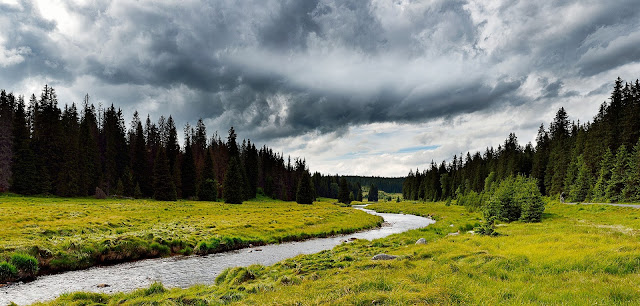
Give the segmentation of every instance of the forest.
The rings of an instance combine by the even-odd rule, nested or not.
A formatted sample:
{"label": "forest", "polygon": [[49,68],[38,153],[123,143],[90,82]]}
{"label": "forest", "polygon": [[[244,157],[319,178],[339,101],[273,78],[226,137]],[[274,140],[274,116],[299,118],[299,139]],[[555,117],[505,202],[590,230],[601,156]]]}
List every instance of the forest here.
{"label": "forest", "polygon": [[[74,103],[60,108],[54,88],[45,86],[39,98],[32,94],[27,103],[23,96],[17,96],[4,90],[0,91],[0,192],[11,191],[23,195],[48,194],[67,197],[99,195],[174,200],[178,198],[198,198],[210,200],[222,197],[227,201],[236,203],[255,197],[257,192],[281,200],[296,200],[298,185],[302,181],[311,179],[304,160],[287,158],[264,146],[258,149],[249,139],[238,145],[236,132],[231,128],[225,142],[216,132],[209,138],[202,118],[193,126],[187,124],[184,128],[184,146],[179,146],[177,129],[172,117],[161,116],[156,123],[149,116],[143,121],[138,113],[134,113],[128,129],[121,110],[114,107],[96,108],[86,94],[81,110]],[[312,192],[315,186],[305,190]],[[315,193],[306,197],[315,197]]]}
{"label": "forest", "polygon": [[489,195],[488,187],[509,177],[522,176],[534,179],[541,194],[552,197],[563,196],[566,200],[574,202],[640,202],[640,84],[638,80],[631,84],[617,77],[609,100],[602,103],[593,121],[585,123],[570,121],[564,107],[558,110],[548,129],[542,124],[539,129],[535,143],[519,144],[516,135],[511,133],[504,142],[496,148],[487,148],[485,152],[467,153],[454,156],[451,162],[431,163],[426,170],[411,170],[403,184],[402,190],[404,199],[434,201],[452,199],[472,203],[482,202],[484,191]]}

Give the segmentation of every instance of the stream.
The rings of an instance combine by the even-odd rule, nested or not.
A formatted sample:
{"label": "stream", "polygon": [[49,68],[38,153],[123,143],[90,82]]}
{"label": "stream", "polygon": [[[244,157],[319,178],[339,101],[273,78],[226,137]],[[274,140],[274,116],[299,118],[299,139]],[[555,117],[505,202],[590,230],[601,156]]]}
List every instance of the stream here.
{"label": "stream", "polygon": [[431,219],[412,215],[381,213],[366,209],[361,205],[354,208],[383,217],[385,223],[382,227],[351,234],[293,242],[248,248],[203,256],[178,256],[143,260],[108,266],[100,266],[82,270],[42,276],[31,282],[13,284],[0,288],[0,306],[14,302],[20,305],[55,299],[62,293],[80,291],[111,293],[131,291],[140,288],[144,288],[155,282],[161,282],[164,286],[185,288],[198,284],[213,284],[216,276],[226,268],[238,266],[248,266],[253,264],[270,265],[301,254],[310,254],[331,249],[351,238],[372,240],[427,226],[435,222]]}

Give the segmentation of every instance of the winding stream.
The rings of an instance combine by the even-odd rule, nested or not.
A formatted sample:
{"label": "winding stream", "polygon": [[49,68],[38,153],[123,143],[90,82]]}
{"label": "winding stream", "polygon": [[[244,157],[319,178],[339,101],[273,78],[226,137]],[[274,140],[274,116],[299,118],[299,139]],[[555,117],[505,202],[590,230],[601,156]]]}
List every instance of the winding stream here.
{"label": "winding stream", "polygon": [[180,256],[165,258],[150,259],[133,262],[50,275],[42,276],[31,282],[14,284],[0,288],[0,305],[7,305],[12,301],[20,305],[53,299],[65,292],[85,291],[109,293],[128,291],[149,286],[154,282],[161,282],[164,286],[185,288],[197,284],[206,284],[213,283],[217,275],[226,268],[237,266],[247,266],[252,264],[271,265],[288,258],[294,257],[300,254],[310,254],[333,248],[351,237],[371,240],[410,230],[424,227],[436,221],[427,218],[411,215],[380,213],[363,208],[365,206],[353,206],[368,213],[383,217],[385,223],[383,227],[347,235],[256,247],[204,256]]}

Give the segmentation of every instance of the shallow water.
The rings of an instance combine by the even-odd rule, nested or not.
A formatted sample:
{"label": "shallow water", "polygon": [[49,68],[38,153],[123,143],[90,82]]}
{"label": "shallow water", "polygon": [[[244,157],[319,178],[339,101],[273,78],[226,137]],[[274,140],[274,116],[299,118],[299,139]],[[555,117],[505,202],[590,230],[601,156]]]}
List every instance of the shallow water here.
{"label": "shallow water", "polygon": [[[197,284],[208,284],[213,283],[217,275],[228,267],[241,266],[248,266],[252,264],[272,265],[282,260],[302,254],[310,254],[330,249],[350,238],[373,240],[409,230],[424,227],[435,222],[430,219],[412,215],[380,213],[357,206],[356,208],[384,218],[385,223],[382,227],[352,234],[272,245],[249,248],[204,256],[179,256],[166,258],[150,259],[133,262],[50,275],[40,277],[31,282],[14,284],[0,288],[0,305],[6,305],[12,301],[20,305],[53,299],[65,292],[85,291],[109,293],[128,291],[149,286],[154,282],[161,282],[164,286],[185,288]],[[109,287],[99,288],[100,284],[105,284]]]}

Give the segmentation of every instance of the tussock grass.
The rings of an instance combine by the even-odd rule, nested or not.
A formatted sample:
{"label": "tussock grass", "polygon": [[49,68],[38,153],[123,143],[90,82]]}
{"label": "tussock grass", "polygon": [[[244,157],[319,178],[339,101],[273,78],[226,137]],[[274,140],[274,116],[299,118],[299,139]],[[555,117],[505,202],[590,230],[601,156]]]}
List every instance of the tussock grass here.
{"label": "tussock grass", "polygon": [[[578,305],[597,304],[616,305],[637,304],[640,299],[640,248],[637,234],[640,229],[640,210],[596,205],[572,206],[555,203],[548,203],[542,222],[533,224],[517,222],[498,225],[500,236],[490,237],[470,234],[462,231],[481,221],[479,213],[469,213],[461,206],[446,206],[442,203],[414,203],[404,202],[375,204],[368,207],[378,211],[411,213],[435,218],[437,223],[428,227],[372,241],[357,241],[315,254],[298,256],[268,267],[256,266],[230,269],[222,273],[216,285],[169,290],[151,298],[142,298],[136,293],[114,295],[103,301],[108,305],[146,303],[189,305],[205,301],[212,304],[236,303],[254,305],[270,304],[301,305],[323,304],[348,305],[478,304],[487,305],[516,304],[561,304]],[[400,256],[394,261],[372,261],[371,256],[382,252]],[[72,300],[63,296],[52,304],[62,305]],[[415,241],[423,236],[427,241],[427,245],[414,245]],[[459,230],[462,234],[454,236],[446,235]]]}
{"label": "tussock grass", "polygon": [[382,219],[350,208],[343,208],[326,201],[316,202],[311,206],[262,198],[239,205],[214,202],[183,201],[165,202],[151,200],[54,198],[25,197],[10,195],[0,195],[0,262],[9,260],[13,256],[33,274],[39,272],[32,262],[16,254],[29,254],[38,260],[40,273],[45,273],[86,268],[98,264],[106,264],[154,257],[196,253],[204,254],[246,247],[250,244],[259,245],[348,233],[380,225]]}

